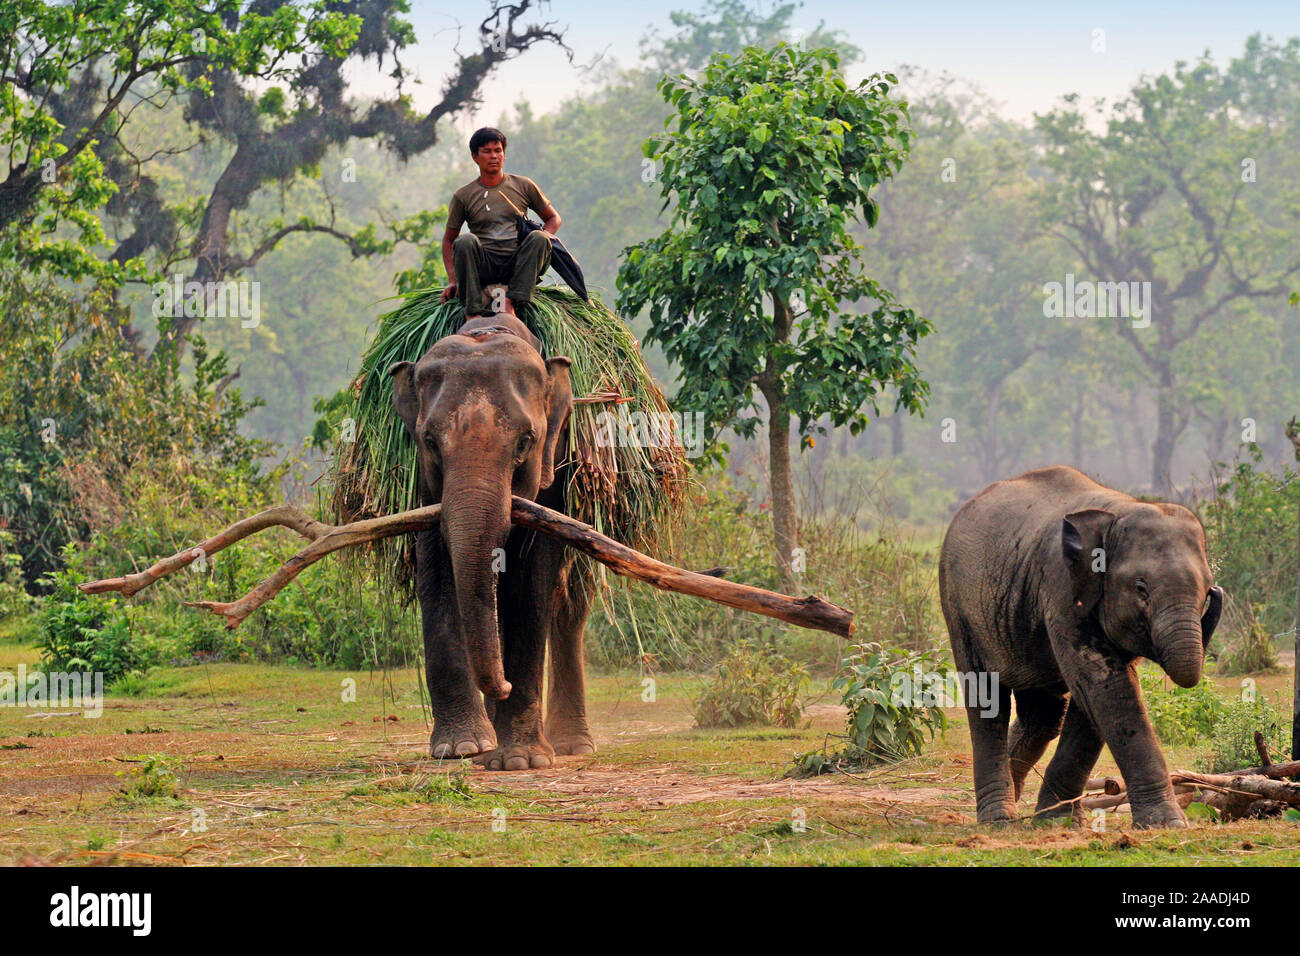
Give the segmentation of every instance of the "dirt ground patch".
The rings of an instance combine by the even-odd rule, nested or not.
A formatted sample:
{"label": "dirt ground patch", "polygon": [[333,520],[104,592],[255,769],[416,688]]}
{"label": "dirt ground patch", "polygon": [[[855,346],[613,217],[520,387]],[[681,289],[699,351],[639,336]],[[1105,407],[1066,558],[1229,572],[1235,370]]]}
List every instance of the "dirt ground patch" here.
{"label": "dirt ground patch", "polygon": [[[0,711],[0,862],[139,864],[648,864],[825,863],[1022,865],[1179,862],[1282,862],[1300,850],[1300,827],[1258,822],[1118,840],[1129,824],[1110,813],[1101,832],[1021,825],[996,830],[975,825],[970,760],[963,715],[917,759],[861,773],[792,780],[783,776],[796,755],[821,747],[844,729],[845,709],[816,696],[799,728],[698,729],[691,716],[701,679],[690,675],[661,675],[657,700],[642,701],[637,674],[591,676],[589,711],[598,754],[559,758],[551,769],[506,774],[427,757],[429,722],[413,674],[369,675],[222,664],[162,673],[148,697],[107,699],[101,719]],[[340,682],[355,681],[356,701],[341,700]],[[1023,802],[1027,814],[1037,787],[1033,778]]]}

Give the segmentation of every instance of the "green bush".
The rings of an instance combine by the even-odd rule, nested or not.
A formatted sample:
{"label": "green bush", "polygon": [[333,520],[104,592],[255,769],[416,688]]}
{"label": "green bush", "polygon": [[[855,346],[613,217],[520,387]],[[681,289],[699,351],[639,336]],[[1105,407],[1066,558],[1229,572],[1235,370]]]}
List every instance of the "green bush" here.
{"label": "green bush", "polygon": [[[1289,470],[1277,475],[1261,469],[1262,457],[1257,446],[1251,446],[1251,461],[1238,462],[1225,479],[1216,483],[1215,496],[1205,504],[1202,515],[1207,534],[1207,545],[1217,580],[1243,608],[1259,608],[1258,622],[1270,636],[1288,633],[1295,627],[1297,566],[1300,559],[1297,542],[1297,509],[1300,505],[1300,475]],[[1239,622],[1227,621],[1226,643],[1240,640],[1240,625],[1248,622],[1243,614]]]}
{"label": "green bush", "polygon": [[15,538],[12,532],[0,526],[0,624],[23,617],[30,612],[33,602],[26,591],[22,571],[22,560],[15,548]]}
{"label": "green bush", "polygon": [[65,549],[64,559],[69,569],[48,575],[44,582],[50,589],[38,614],[36,643],[42,654],[43,665],[50,670],[102,673],[106,684],[110,684],[129,672],[146,668],[158,661],[158,647],[133,631],[125,610],[117,599],[83,595],[76,587],[84,579],[75,551],[70,544]]}
{"label": "green bush", "polygon": [[1167,745],[1181,745],[1192,744],[1209,736],[1227,707],[1227,701],[1216,692],[1212,684],[1206,678],[1192,688],[1177,687],[1156,665],[1145,665],[1139,668],[1139,680],[1148,714],[1158,738]]}
{"label": "green bush", "polygon": [[796,726],[803,713],[798,697],[808,687],[808,677],[803,665],[791,661],[770,647],[742,641],[731,653],[718,664],[713,678],[704,688],[694,710],[696,724],[703,728],[730,728],[754,725]]}
{"label": "green bush", "polygon": [[1209,742],[1200,759],[1200,765],[1206,772],[1221,773],[1260,765],[1260,759],[1254,740],[1255,731],[1261,732],[1271,758],[1276,762],[1288,761],[1291,744],[1291,716],[1288,709],[1279,708],[1261,696],[1251,701],[1244,700],[1226,701],[1209,737]]}
{"label": "green bush", "polygon": [[869,643],[852,648],[832,686],[843,693],[842,700],[848,711],[844,749],[829,755],[826,747],[797,757],[793,775],[804,776],[830,772],[837,766],[852,769],[900,760],[921,754],[926,742],[947,728],[947,717],[942,708],[949,702],[936,695],[933,704],[922,692],[924,688],[912,688],[923,696],[918,700],[897,692],[905,675],[909,686],[918,668],[922,674],[932,674],[946,669],[942,660],[931,652],[887,652],[878,643]]}

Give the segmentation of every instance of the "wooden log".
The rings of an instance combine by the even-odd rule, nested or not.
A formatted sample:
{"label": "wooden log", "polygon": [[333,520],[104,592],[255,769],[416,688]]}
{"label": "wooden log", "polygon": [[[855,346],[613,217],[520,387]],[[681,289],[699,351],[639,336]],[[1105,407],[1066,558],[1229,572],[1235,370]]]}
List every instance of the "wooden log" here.
{"label": "wooden log", "polygon": [[[800,626],[827,631],[848,639],[853,633],[853,613],[816,596],[798,598],[725,580],[713,575],[722,568],[703,573],[681,569],[652,558],[603,535],[590,526],[516,495],[512,499],[511,522],[550,535],[606,564],[618,574],[638,579],[664,590],[696,596]],[[189,604],[225,617],[228,629],[237,627],[249,614],[274,596],[307,567],[338,549],[433,527],[440,519],[441,505],[432,506],[337,526],[322,524],[289,505],[268,510],[238,522],[194,548],[185,549],[140,573],[78,585],[85,594],[115,591],[130,596],[155,581],[260,530],[275,526],[288,527],[312,542],[237,602],[193,602]]]}
{"label": "wooden log", "polygon": [[1106,777],[1102,778],[1090,778],[1085,785],[1085,790],[1089,791],[1094,790],[1101,790],[1108,795],[1115,795],[1121,793],[1125,789],[1123,783],[1119,780],[1113,777]]}
{"label": "wooden log", "polygon": [[1251,796],[1255,799],[1264,798],[1281,801],[1293,805],[1300,806],[1300,783],[1274,779],[1260,775],[1200,774],[1179,770],[1170,775],[1174,783],[1190,783],[1204,788],[1231,791]]}
{"label": "wooden log", "polygon": [[696,596],[739,609],[761,614],[804,627],[829,631],[845,638],[853,634],[853,613],[813,595],[801,599],[678,568],[656,560],[601,534],[591,527],[570,517],[516,496],[512,504],[512,521],[550,535],[604,563],[616,573],[638,579],[664,590]]}
{"label": "wooden log", "polygon": [[1260,775],[1275,779],[1285,779],[1300,780],[1300,760],[1283,763],[1271,763],[1266,766],[1239,769],[1230,772],[1228,776],[1249,776]]}

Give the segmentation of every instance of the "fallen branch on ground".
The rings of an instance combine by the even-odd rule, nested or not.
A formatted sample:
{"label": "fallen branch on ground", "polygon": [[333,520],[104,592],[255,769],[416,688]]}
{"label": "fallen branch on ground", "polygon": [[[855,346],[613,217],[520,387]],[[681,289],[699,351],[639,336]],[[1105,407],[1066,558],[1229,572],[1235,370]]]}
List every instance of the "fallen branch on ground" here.
{"label": "fallen branch on ground", "polygon": [[[202,601],[188,604],[225,617],[228,628],[234,628],[311,564],[342,548],[434,527],[440,519],[440,504],[337,526],[320,523],[290,505],[273,508],[239,521],[199,545],[159,561],[140,573],[78,585],[83,593],[119,592],[129,597],[163,577],[208,557],[249,535],[269,527],[285,526],[312,542],[241,599],[228,603]],[[814,596],[798,598],[721,579],[712,574],[689,571],[659,561],[603,535],[589,525],[517,496],[512,498],[511,522],[547,534],[609,566],[615,573],[643,581],[659,589],[699,597],[808,628],[824,630],[848,639],[853,633],[853,612]]]}
{"label": "fallen branch on ground", "polygon": [[[1277,815],[1289,807],[1300,807],[1300,783],[1283,779],[1300,777],[1300,760],[1282,764],[1266,763],[1263,767],[1247,768],[1225,774],[1196,773],[1182,770],[1171,772],[1170,779],[1179,805],[1184,807],[1194,798],[1218,810],[1225,820],[1249,816],[1259,817]],[[1113,809],[1117,812],[1131,812],[1123,782],[1108,778],[1090,778],[1079,804],[1085,809]],[[1267,751],[1263,750],[1260,757],[1267,759]]]}

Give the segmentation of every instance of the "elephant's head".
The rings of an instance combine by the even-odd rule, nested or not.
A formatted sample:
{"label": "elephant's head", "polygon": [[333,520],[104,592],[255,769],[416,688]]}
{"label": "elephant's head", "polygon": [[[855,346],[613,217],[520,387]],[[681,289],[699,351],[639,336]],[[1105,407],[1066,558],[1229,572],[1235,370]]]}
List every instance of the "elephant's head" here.
{"label": "elephant's head", "polygon": [[512,690],[504,675],[498,623],[493,549],[504,548],[509,531],[512,494],[531,499],[554,482],[557,445],[572,407],[568,357],[543,359],[529,330],[512,317],[501,315],[469,321],[459,332],[437,341],[417,363],[399,362],[391,367],[395,406],[416,444],[423,500],[442,503],[441,531],[448,548],[468,654],[477,685],[489,698],[504,699]]}
{"label": "elephant's head", "polygon": [[1156,660],[1178,685],[1189,688],[1200,681],[1205,650],[1219,620],[1222,607],[1222,590],[1214,585],[1206,557],[1204,532],[1198,519],[1181,505],[1141,504],[1120,515],[1092,508],[1067,515],[1062,523],[1062,551],[1070,571],[1076,610],[1084,617],[1094,610],[1109,641],[1133,654]]}

